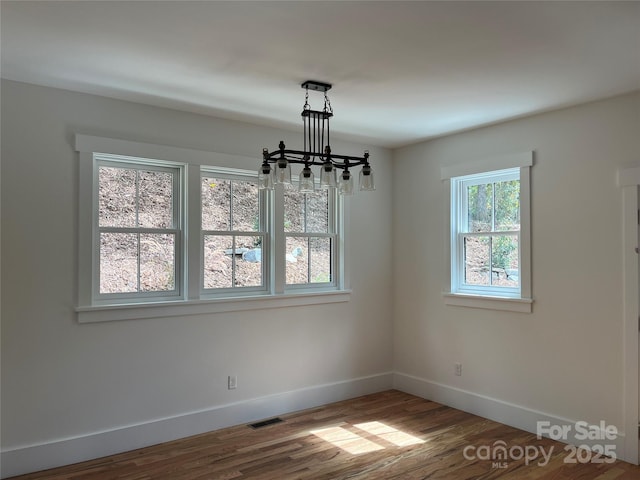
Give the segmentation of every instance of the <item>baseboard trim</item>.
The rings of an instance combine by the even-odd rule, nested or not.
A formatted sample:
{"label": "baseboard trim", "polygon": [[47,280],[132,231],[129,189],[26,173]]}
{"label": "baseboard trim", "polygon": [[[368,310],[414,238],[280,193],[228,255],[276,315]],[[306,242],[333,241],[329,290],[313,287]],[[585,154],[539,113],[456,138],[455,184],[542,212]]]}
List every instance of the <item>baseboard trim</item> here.
{"label": "baseboard trim", "polygon": [[548,425],[568,429],[568,437],[555,439],[564,443],[592,448],[605,444],[613,446],[618,459],[633,463],[633,459],[625,459],[625,434],[620,430],[614,440],[603,440],[605,432],[597,425],[587,425],[588,432],[594,432],[595,439],[582,438],[582,425],[579,432],[575,427],[578,421],[560,417],[496,399],[410,375],[396,372],[394,376],[393,385],[395,389],[446,405],[463,411],[532,433],[537,434],[537,422],[549,422]]}
{"label": "baseboard trim", "polygon": [[368,376],[275,394],[215,407],[209,409],[111,430],[34,445],[22,446],[1,451],[1,478],[5,478],[75,463],[145,447],[231,426],[252,422],[273,416],[280,415],[390,389],[393,383],[393,374],[389,372]]}

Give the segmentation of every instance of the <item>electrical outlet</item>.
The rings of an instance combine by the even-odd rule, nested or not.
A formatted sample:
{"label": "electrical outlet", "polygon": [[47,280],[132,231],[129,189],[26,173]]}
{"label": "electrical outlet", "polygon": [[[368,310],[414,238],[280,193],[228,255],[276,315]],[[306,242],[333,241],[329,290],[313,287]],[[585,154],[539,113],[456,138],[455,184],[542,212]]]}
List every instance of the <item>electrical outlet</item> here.
{"label": "electrical outlet", "polygon": [[462,374],[462,364],[460,363],[455,363],[454,366],[454,372],[456,376],[461,376]]}
{"label": "electrical outlet", "polygon": [[237,376],[233,375],[229,375],[231,376],[228,376],[228,388],[229,390],[236,389],[237,387]]}

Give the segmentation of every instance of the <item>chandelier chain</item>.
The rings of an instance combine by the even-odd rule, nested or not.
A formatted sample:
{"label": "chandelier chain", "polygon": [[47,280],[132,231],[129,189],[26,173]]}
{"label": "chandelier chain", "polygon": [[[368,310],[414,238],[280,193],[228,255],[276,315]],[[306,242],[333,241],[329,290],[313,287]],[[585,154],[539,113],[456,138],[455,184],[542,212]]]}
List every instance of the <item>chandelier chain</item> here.
{"label": "chandelier chain", "polygon": [[325,103],[324,108],[325,112],[331,113],[332,115],[333,111],[332,107],[330,101],[330,100],[326,92],[324,92],[324,97]]}
{"label": "chandelier chain", "polygon": [[305,98],[305,103],[303,106],[303,110],[309,110],[310,108],[310,104],[308,103],[309,93],[309,89],[307,85],[306,89]]}

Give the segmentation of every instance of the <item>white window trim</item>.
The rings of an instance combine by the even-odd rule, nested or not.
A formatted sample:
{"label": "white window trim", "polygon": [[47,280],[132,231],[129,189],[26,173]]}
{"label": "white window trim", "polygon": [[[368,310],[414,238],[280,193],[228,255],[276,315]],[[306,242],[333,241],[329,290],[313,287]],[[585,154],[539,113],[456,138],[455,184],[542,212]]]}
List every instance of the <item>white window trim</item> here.
{"label": "white window trim", "polygon": [[[528,313],[532,312],[531,263],[531,213],[530,168],[533,164],[533,151],[515,154],[493,157],[468,163],[441,167],[441,177],[445,202],[444,222],[445,226],[444,233],[445,257],[443,295],[444,302],[448,305]],[[520,168],[520,219],[521,223],[520,236],[520,297],[511,297],[491,295],[474,295],[466,293],[452,292],[452,245],[451,178],[456,177],[509,169]]]}
{"label": "white window trim", "polygon": [[241,311],[262,310],[266,309],[315,305],[346,302],[350,301],[351,290],[336,291],[308,292],[291,294],[252,296],[240,296],[232,298],[208,299],[123,305],[76,307],[79,323],[94,323],[98,322],[185,316],[223,313]]}
{"label": "white window trim", "polygon": [[[232,169],[239,164],[251,164],[256,162],[255,158],[191,149],[80,134],[75,134],[75,149],[79,154],[78,291],[78,304],[76,308],[78,323],[84,323],[207,314],[334,303],[350,301],[348,264],[343,259],[348,255],[345,229],[348,224],[348,208],[342,212],[338,251],[345,252],[336,260],[339,270],[339,278],[335,287],[327,290],[305,289],[284,292],[284,286],[272,281],[272,291],[257,295],[253,293],[222,298],[202,297],[200,289],[201,254],[200,243],[200,171],[202,166]],[[184,278],[183,295],[179,300],[111,305],[96,305],[92,296],[94,207],[92,203],[94,183],[94,153],[100,153],[177,162],[185,165],[187,199],[186,219],[189,226],[197,225],[197,234],[185,234],[185,252],[189,252],[189,259],[182,259],[186,268]],[[277,204],[272,210],[274,226],[278,229],[278,221],[283,217],[282,207]],[[285,267],[275,264],[269,273],[273,281],[274,270]]]}

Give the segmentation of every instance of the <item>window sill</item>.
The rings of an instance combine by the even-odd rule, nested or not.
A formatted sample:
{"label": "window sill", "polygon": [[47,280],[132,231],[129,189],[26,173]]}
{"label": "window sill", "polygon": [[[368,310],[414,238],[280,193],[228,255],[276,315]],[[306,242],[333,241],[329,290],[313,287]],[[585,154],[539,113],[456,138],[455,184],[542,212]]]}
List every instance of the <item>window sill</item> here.
{"label": "window sill", "polygon": [[349,302],[351,293],[350,289],[341,291],[308,292],[293,294],[250,296],[229,298],[162,302],[154,303],[77,307],[76,312],[79,323],[91,323],[111,321],[183,316],[190,315],[211,314],[240,311],[255,310],[334,303]]}
{"label": "window sill", "polygon": [[446,292],[442,294],[446,305],[458,306],[474,308],[478,308],[523,313],[532,313],[532,307],[533,299],[529,298],[517,298],[495,297],[454,293]]}

